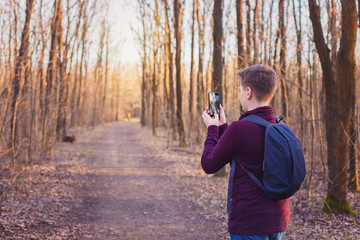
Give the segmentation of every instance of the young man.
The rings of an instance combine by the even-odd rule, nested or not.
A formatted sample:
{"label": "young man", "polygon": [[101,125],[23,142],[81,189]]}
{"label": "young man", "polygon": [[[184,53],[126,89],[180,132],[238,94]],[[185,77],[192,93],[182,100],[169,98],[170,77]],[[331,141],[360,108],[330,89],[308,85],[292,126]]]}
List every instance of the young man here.
{"label": "young man", "polygon": [[228,222],[228,228],[231,240],[269,240],[280,240],[284,238],[290,218],[290,208],[289,199],[274,201],[269,198],[265,193],[248,175],[239,165],[240,164],[254,174],[257,178],[261,180],[263,175],[262,166],[263,166],[265,135],[265,128],[256,124],[246,121],[240,121],[248,115],[257,115],[270,122],[275,123],[276,119],[273,109],[268,105],[276,90],[277,86],[276,74],[270,67],[262,65],[254,65],[238,72],[238,76],[241,80],[240,87],[240,104],[246,112],[240,116],[239,121],[233,121],[229,127],[227,123],[224,111],[220,105],[220,121],[217,115],[212,119],[208,113],[208,108],[203,112],[202,116],[208,130],[201,161],[202,168],[208,174],[212,174],[216,172],[233,160],[236,162],[231,197],[230,212]]}

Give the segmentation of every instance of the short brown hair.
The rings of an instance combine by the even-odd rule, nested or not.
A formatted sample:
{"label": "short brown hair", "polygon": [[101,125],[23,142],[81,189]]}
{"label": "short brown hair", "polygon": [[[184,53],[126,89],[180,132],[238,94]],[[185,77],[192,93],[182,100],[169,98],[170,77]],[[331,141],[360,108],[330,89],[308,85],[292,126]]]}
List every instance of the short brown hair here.
{"label": "short brown hair", "polygon": [[271,67],[263,65],[253,65],[244,69],[240,69],[237,74],[240,79],[242,87],[250,87],[254,92],[254,94],[258,100],[263,101],[267,101],[271,99],[274,95],[277,88],[277,79],[275,71]]}

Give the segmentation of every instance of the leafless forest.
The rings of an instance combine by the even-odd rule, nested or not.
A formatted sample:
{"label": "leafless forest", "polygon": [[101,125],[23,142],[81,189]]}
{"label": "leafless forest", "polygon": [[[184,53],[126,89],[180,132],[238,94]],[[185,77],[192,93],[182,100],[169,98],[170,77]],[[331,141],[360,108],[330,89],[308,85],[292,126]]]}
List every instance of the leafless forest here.
{"label": "leafless forest", "polygon": [[177,139],[180,146],[202,143],[206,133],[200,115],[207,103],[207,91],[218,91],[221,95],[221,102],[230,121],[237,120],[241,112],[238,96],[239,79],[235,77],[238,69],[255,64],[266,64],[273,67],[277,72],[280,80],[278,90],[272,104],[277,115],[282,115],[301,139],[306,157],[308,172],[306,182],[310,199],[312,186],[321,180],[328,185],[328,191],[323,210],[328,211],[353,213],[346,199],[347,190],[359,191],[358,177],[359,131],[359,102],[358,89],[360,68],[355,64],[359,57],[354,53],[359,52],[358,28],[360,19],[358,12],[359,2],[331,0],[321,1],[284,0],[274,1],[255,0],[215,1],[200,0],[178,1],[159,0],[149,1],[138,1],[137,8],[142,27],[137,31],[137,39],[141,48],[142,100],[141,124],[152,127],[154,135],[158,127],[165,127],[168,131],[168,138]]}
{"label": "leafless forest", "polygon": [[51,158],[56,141],[76,141],[76,136],[67,134],[71,127],[82,126],[91,127],[110,121],[118,121],[132,112],[139,113],[140,92],[133,89],[140,89],[140,82],[136,80],[136,70],[134,66],[122,65],[115,55],[117,50],[110,42],[112,29],[107,18],[109,5],[108,1],[83,0],[43,0],[39,1],[31,0],[7,0],[0,3],[0,44],[1,59],[0,67],[1,95],[0,99],[1,113],[0,121],[1,127],[0,152],[3,186],[1,200],[5,199],[7,192],[11,189],[18,178],[25,172],[27,167],[34,163],[40,163],[46,158]]}
{"label": "leafless forest", "polygon": [[201,113],[207,105],[207,91],[218,91],[229,122],[237,120],[241,113],[238,97],[239,80],[235,77],[238,69],[255,64],[265,64],[271,66],[277,71],[280,81],[277,92],[272,104],[277,115],[282,115],[297,135],[301,138],[307,164],[307,178],[305,183],[311,199],[312,187],[320,182],[325,183],[328,188],[323,211],[354,214],[347,200],[347,191],[359,191],[358,161],[359,157],[359,97],[358,93],[360,74],[359,60],[360,44],[359,32],[360,20],[360,0],[327,0],[323,1],[307,0],[186,0],[139,0],[129,3],[136,14],[138,22],[132,28],[141,62],[132,65],[120,62],[117,58],[112,35],[116,31],[108,21],[109,2],[92,0],[5,0],[0,2],[0,126],[0,161],[2,186],[0,200],[5,199],[7,193],[30,165],[44,161],[51,157],[56,141],[73,141],[77,137],[70,134],[72,129],[81,126],[89,127],[130,117],[139,117],[142,125],[150,127],[155,136],[158,129],[166,129],[168,141],[177,141],[180,147],[203,144],[207,132],[201,118]]}

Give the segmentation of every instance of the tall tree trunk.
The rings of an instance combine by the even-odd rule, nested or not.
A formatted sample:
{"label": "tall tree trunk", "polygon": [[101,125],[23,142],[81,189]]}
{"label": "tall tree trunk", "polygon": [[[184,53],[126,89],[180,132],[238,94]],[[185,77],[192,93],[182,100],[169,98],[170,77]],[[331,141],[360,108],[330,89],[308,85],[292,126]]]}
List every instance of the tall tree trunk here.
{"label": "tall tree trunk", "polygon": [[21,38],[21,44],[16,61],[15,72],[14,77],[12,80],[12,85],[13,91],[12,89],[11,113],[10,126],[11,132],[12,162],[14,162],[14,157],[15,145],[17,140],[16,138],[18,121],[17,118],[17,110],[18,104],[20,100],[20,94],[25,80],[22,81],[24,72],[26,72],[29,64],[28,65],[29,57],[28,58],[29,50],[29,42],[30,22],[33,9],[34,5],[34,0],[26,0],[26,16]]}
{"label": "tall tree trunk", "polygon": [[[59,15],[61,0],[54,0],[54,13],[51,24],[51,44],[47,69],[46,81],[45,106],[44,115],[43,119],[44,123],[43,140],[45,145],[47,145],[51,139],[55,134],[56,129],[53,123],[53,118],[52,114],[54,113],[54,109],[56,106],[56,79],[57,81],[56,75],[57,55],[58,49],[57,51],[58,43],[58,27]],[[49,144],[53,145],[53,141]]]}
{"label": "tall tree trunk", "polygon": [[[358,162],[358,142],[357,142],[359,134],[359,127],[358,116],[359,112],[358,111],[358,107],[359,103],[357,103],[357,90],[359,86],[355,78],[355,82],[354,93],[351,97],[352,105],[352,113],[350,119],[350,127],[349,132],[351,144],[350,143],[349,154],[350,168],[349,185],[349,189],[353,191],[360,191],[359,181]],[[358,16],[359,18],[358,25],[360,29],[360,0],[358,0]]]}
{"label": "tall tree trunk", "polygon": [[[58,67],[58,84],[60,88],[59,91],[59,105],[57,121],[56,130],[56,136],[58,140],[61,140],[66,134],[66,114],[66,105],[65,92],[66,82],[65,77],[66,63],[67,54],[63,54],[63,34],[62,21],[62,17],[61,2],[60,4],[59,9],[58,24],[57,22],[58,33],[57,38],[58,36],[58,57],[57,61]],[[70,23],[68,21],[68,27]]]}
{"label": "tall tree trunk", "polygon": [[194,42],[195,28],[195,11],[196,13],[195,4],[195,0],[193,0],[193,9],[192,16],[191,35],[191,52],[190,71],[190,79],[189,104],[188,102],[189,108],[189,116],[190,114],[189,121],[189,129],[191,129],[191,124],[193,121],[193,108],[194,104],[193,103],[194,81],[193,77],[194,59]]}
{"label": "tall tree trunk", "polygon": [[146,29],[147,31],[145,24],[146,19],[145,18],[146,15],[144,2],[139,0],[141,18],[142,30],[142,40],[141,38],[142,44],[142,49],[143,53],[142,60],[142,73],[141,94],[141,125],[144,126],[146,125],[146,115],[145,117],[146,111],[146,95],[145,97],[146,92],[146,88],[147,70],[147,63],[146,65],[147,58],[147,54],[146,43],[147,39],[146,34]]}
{"label": "tall tree trunk", "polygon": [[[70,105],[70,110],[69,112],[71,117],[69,125],[72,126],[75,124],[76,106],[76,96],[78,83],[78,79],[77,68],[73,69],[72,64],[73,66],[73,62],[75,51],[78,55],[80,47],[81,39],[78,39],[79,34],[80,30],[81,21],[83,17],[83,9],[85,2],[79,4],[79,10],[77,16],[77,20],[76,24],[75,31],[72,36],[73,42],[71,47],[71,39],[67,45],[64,55],[67,56],[68,52],[71,48],[71,53],[69,59],[70,63],[69,64],[69,70],[67,74],[66,80],[65,99],[66,106]],[[70,81],[72,74],[74,78],[73,89],[70,95]],[[71,14],[69,10],[67,17],[68,19],[68,23],[71,23]],[[67,111],[64,117],[66,124],[67,115]],[[67,0],[68,4],[68,9],[70,10],[71,6],[69,6],[70,2]],[[68,61],[66,57],[64,61]],[[66,30],[69,32],[70,29]],[[65,41],[68,42],[68,40]],[[76,50],[75,48],[76,45]]]}
{"label": "tall tree trunk", "polygon": [[[358,113],[357,108],[358,104],[356,102],[356,90],[355,93],[352,97],[353,105],[353,107],[352,112],[350,120],[349,137],[351,142],[349,146],[349,156],[350,168],[349,185],[349,189],[353,191],[360,191],[359,183],[358,162],[357,146],[358,132],[358,121],[357,123]],[[356,86],[355,89],[357,89]]]}
{"label": "tall tree trunk", "polygon": [[265,0],[262,0],[261,7],[261,15],[260,32],[260,57],[259,62],[261,62],[261,64],[266,64],[267,57],[267,53],[266,44],[267,40],[265,34],[265,17],[264,13],[265,7]]}
{"label": "tall tree trunk", "polygon": [[222,20],[222,0],[215,0],[214,4],[213,17],[214,24],[213,35],[213,59],[212,84],[213,82],[212,90],[220,93],[220,103],[222,103],[223,96],[222,95],[223,92],[222,85],[223,59],[222,58],[222,39],[223,35]]}
{"label": "tall tree trunk", "polygon": [[254,53],[253,62],[251,63],[256,64],[259,62],[259,56],[258,41],[258,37],[257,30],[259,23],[259,9],[260,11],[259,4],[259,0],[256,0],[255,3],[254,15],[253,24],[253,45]]}
{"label": "tall tree trunk", "polygon": [[[39,111],[38,115],[40,116],[37,123],[40,127],[38,132],[43,132],[44,128],[42,116],[44,115],[45,103],[45,87],[44,68],[44,64],[45,52],[47,44],[46,45],[47,41],[45,39],[45,33],[42,14],[43,2],[42,0],[40,2],[39,18],[39,22],[41,34],[41,39],[42,47],[40,55],[40,57],[38,60],[38,69],[37,76],[39,87]],[[44,136],[39,136],[39,142],[42,143],[44,142],[42,138]],[[42,144],[38,144],[40,148],[42,148]]]}
{"label": "tall tree trunk", "polygon": [[243,22],[242,18],[243,10],[243,6],[242,8],[243,2],[243,0],[236,0],[237,21],[237,40],[238,54],[237,65],[238,69],[240,69],[244,68],[245,64],[244,47],[244,39]]}
{"label": "tall tree trunk", "polygon": [[247,11],[246,26],[246,65],[248,65],[252,62],[251,59],[251,23],[251,19],[250,14],[251,16],[251,11],[250,0],[246,0]]}
{"label": "tall tree trunk", "polygon": [[[270,38],[271,40],[267,40],[269,43],[269,45],[272,45],[272,39],[271,37],[273,34],[272,35],[273,24],[272,15],[274,3],[274,0],[272,0],[270,6],[270,16],[269,14],[270,21],[268,34],[268,38]],[[272,58],[273,48],[277,49],[276,48],[276,44],[274,47],[268,47],[268,45],[267,44],[268,54],[267,64],[270,66],[272,65],[272,61],[271,63]],[[275,99],[275,97],[272,98]]]}
{"label": "tall tree trunk", "polygon": [[338,37],[338,33],[337,14],[337,9],[335,0],[328,0],[331,1],[331,5],[329,6],[329,10],[328,14],[329,18],[329,32],[331,37],[331,41],[330,42],[332,51],[330,53],[331,61],[334,62],[336,61],[337,55],[336,48],[337,50],[339,35]]}
{"label": "tall tree trunk", "polygon": [[175,28],[176,50],[175,64],[176,66],[176,90],[177,104],[176,117],[178,130],[179,140],[179,145],[182,146],[186,146],[185,137],[184,125],[182,117],[182,97],[181,74],[181,37],[182,39],[181,32],[182,10],[182,4],[179,2],[182,0],[175,0],[174,3],[174,14],[175,22],[174,20]]}
{"label": "tall tree trunk", "polygon": [[97,59],[97,63],[95,69],[95,73],[94,84],[95,86],[93,98],[94,101],[93,108],[92,125],[95,126],[100,123],[101,123],[101,118],[103,111],[103,109],[101,109],[102,97],[101,99],[102,93],[102,84],[104,76],[103,71],[103,58],[105,38],[106,31],[105,30],[105,19],[103,19],[102,22],[102,27],[100,37],[99,50]]}
{"label": "tall tree trunk", "polygon": [[284,12],[284,4],[285,0],[280,0],[279,3],[279,17],[280,41],[280,63],[281,81],[282,103],[282,113],[283,113],[285,117],[287,122],[290,122],[289,110],[288,107],[289,103],[287,94],[286,77],[286,30]]}
{"label": "tall tree trunk", "polygon": [[156,135],[156,128],[158,120],[157,117],[158,113],[157,100],[158,102],[157,96],[159,80],[157,79],[159,78],[158,73],[159,71],[158,64],[159,66],[158,59],[160,36],[160,22],[159,9],[158,2],[159,1],[155,0],[155,24],[156,22],[155,31],[153,34],[153,68],[152,89],[153,99],[152,106],[152,125],[153,135]]}
{"label": "tall tree trunk", "polygon": [[[105,22],[105,36],[106,34],[105,41],[105,65],[104,84],[104,88],[102,100],[102,108],[104,112],[106,109],[107,92],[108,82],[109,61],[109,46],[110,42],[109,41],[110,35],[110,31],[107,20]],[[107,112],[103,113],[103,120],[108,121],[108,119],[106,119],[106,113]]]}
{"label": "tall tree trunk", "polygon": [[165,22],[166,28],[165,28],[167,36],[167,41],[166,48],[168,52],[168,62],[169,84],[169,99],[167,111],[169,114],[170,125],[173,130],[172,132],[173,136],[172,135],[173,139],[176,139],[177,128],[176,117],[177,110],[176,109],[175,100],[175,96],[173,72],[173,62],[172,41],[172,34],[170,24],[169,13],[170,9],[167,0],[163,0],[164,7],[165,13]]}
{"label": "tall tree trunk", "polygon": [[[199,38],[198,47],[198,63],[197,80],[196,78],[197,84],[197,112],[200,113],[204,110],[204,90],[203,65],[204,47],[205,43],[204,42],[204,29],[205,23],[204,18],[204,14],[201,14],[200,11],[199,1],[195,0],[196,2],[196,12],[198,27],[198,40]],[[199,144],[201,138],[200,131],[197,131],[197,138],[196,140]]]}
{"label": "tall tree trunk", "polygon": [[153,71],[151,87],[152,87],[152,96],[153,94],[152,103],[152,115],[151,113],[152,119],[152,127],[153,135],[155,135],[157,134],[156,130],[157,120],[157,103],[156,105],[157,99],[157,89],[158,81],[157,70],[158,72],[157,65],[157,58],[158,52],[153,38],[154,46],[153,44],[154,49],[153,54]]}
{"label": "tall tree trunk", "polygon": [[[323,73],[323,82],[325,89],[326,103],[326,123],[328,151],[328,164],[329,176],[327,196],[323,208],[324,211],[331,211],[339,213],[345,213],[354,214],[353,210],[348,202],[346,193],[347,187],[347,174],[348,152],[343,150],[348,149],[349,141],[346,135],[349,131],[350,117],[353,102],[352,97],[355,93],[355,51],[357,28],[357,13],[355,0],[342,0],[341,3],[342,8],[341,13],[341,31],[340,48],[337,54],[336,63],[332,63],[330,59],[329,50],[325,42],[320,19],[320,9],[315,0],[308,0],[309,4],[310,17],[312,22],[314,35],[314,40],[321,62]],[[335,71],[333,69],[333,64],[336,64]]]}
{"label": "tall tree trunk", "polygon": [[164,47],[165,51],[164,62],[164,71],[163,80],[164,90],[163,88],[164,94],[164,109],[166,117],[166,122],[165,122],[168,134],[168,138],[169,138],[171,129],[172,129],[171,124],[171,115],[169,106],[170,104],[170,94],[169,73],[169,43],[169,34],[168,36],[169,29],[169,25],[167,19],[167,9],[165,3],[164,5],[164,0],[162,1],[164,6],[165,15],[164,13],[165,23],[165,31],[163,36],[164,40]]}
{"label": "tall tree trunk", "polygon": [[[214,50],[213,50],[212,83],[213,83],[212,90],[213,91],[219,92],[220,95],[219,100],[221,104],[224,98],[223,95],[223,84],[222,80],[223,70],[222,45],[223,32],[222,23],[222,8],[223,0],[215,0],[214,4],[213,17],[214,24],[213,33],[213,41]],[[225,168],[224,167],[218,171],[215,175],[218,176],[226,176]]]}
{"label": "tall tree trunk", "polygon": [[[300,127],[301,125],[300,134],[300,138],[303,139],[304,128],[303,115],[305,111],[304,110],[303,96],[302,92],[303,90],[302,69],[302,36],[301,5],[301,1],[297,1],[299,2],[298,13],[299,11],[299,18],[297,19],[296,13],[295,0],[292,0],[293,8],[293,13],[295,25],[296,34],[297,38],[297,47],[296,51],[297,65],[297,78],[298,84],[300,89],[298,89],[298,104],[300,107]],[[315,93],[314,97],[315,95],[316,97],[316,91]]]}
{"label": "tall tree trunk", "polygon": [[[81,38],[81,48],[78,78],[77,89],[74,90],[78,91],[74,94],[75,96],[75,108],[73,108],[77,111],[72,114],[75,116],[75,121],[76,125],[77,125],[81,124],[80,120],[81,116],[80,114],[85,110],[81,107],[83,106],[83,102],[81,102],[82,99],[84,75],[83,71],[84,72],[86,77],[86,71],[83,70],[84,66],[84,62],[86,62],[85,55],[87,50],[86,47],[86,42],[88,27],[89,18],[85,8],[84,12],[83,17],[82,33]],[[86,70],[86,66],[85,64],[85,68]]]}
{"label": "tall tree trunk", "polygon": [[360,0],[358,0],[358,15],[359,21],[359,25],[358,25],[360,29]]}

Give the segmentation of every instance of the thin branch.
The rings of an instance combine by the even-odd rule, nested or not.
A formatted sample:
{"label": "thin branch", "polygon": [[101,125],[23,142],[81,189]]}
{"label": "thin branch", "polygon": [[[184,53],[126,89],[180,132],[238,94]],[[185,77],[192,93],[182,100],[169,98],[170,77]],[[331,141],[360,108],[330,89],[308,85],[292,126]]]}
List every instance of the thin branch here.
{"label": "thin branch", "polygon": [[312,94],[310,94],[305,90],[299,86],[295,83],[288,79],[284,76],[281,75],[280,78],[281,76],[281,80],[282,79],[298,88],[300,90],[311,99],[312,98],[311,95]]}

